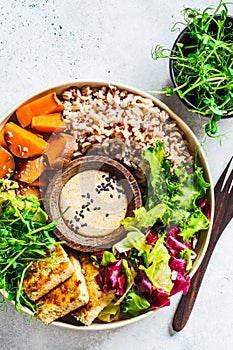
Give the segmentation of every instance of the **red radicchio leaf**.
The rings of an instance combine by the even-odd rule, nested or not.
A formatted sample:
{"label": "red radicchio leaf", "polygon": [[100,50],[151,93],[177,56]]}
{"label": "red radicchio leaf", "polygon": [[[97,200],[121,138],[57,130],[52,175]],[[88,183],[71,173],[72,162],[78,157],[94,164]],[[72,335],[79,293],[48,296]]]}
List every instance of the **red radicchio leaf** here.
{"label": "red radicchio leaf", "polygon": [[170,230],[167,235],[166,244],[172,256],[177,256],[180,252],[182,250],[186,248],[190,248],[190,243],[184,243],[184,242],[181,236],[178,235],[180,231],[178,226],[176,226]]}
{"label": "red radicchio leaf", "polygon": [[154,289],[151,296],[151,301],[150,301],[152,309],[153,308],[160,308],[171,305],[170,304],[170,301],[169,296],[164,290],[157,288],[159,289]]}
{"label": "red radicchio leaf", "polygon": [[122,260],[116,260],[116,262],[114,262],[110,263],[107,267],[108,274],[106,275],[111,283],[111,289],[113,289],[117,287],[118,281],[119,276],[121,272],[122,262]]}
{"label": "red radicchio leaf", "polygon": [[150,281],[144,271],[140,270],[134,280],[135,284],[138,288],[141,293],[150,304],[151,308],[161,308],[165,306],[169,306],[170,305],[170,301],[169,296],[166,292],[161,289],[155,289]]}
{"label": "red radicchio leaf", "polygon": [[123,295],[124,291],[125,277],[124,275],[120,276],[121,273],[122,261],[121,259],[110,263],[109,265],[104,267],[101,269],[99,274],[95,276],[96,281],[104,293],[106,293],[111,290],[116,289],[116,294],[120,296]]}
{"label": "red radicchio leaf", "polygon": [[96,252],[95,252],[92,254],[98,258],[102,258],[104,254],[104,250]]}
{"label": "red radicchio leaf", "polygon": [[182,291],[184,295],[187,294],[190,284],[190,277],[186,272],[186,260],[184,259],[178,259],[172,256],[169,262],[169,265],[172,271],[176,271],[176,279],[174,280],[173,281],[174,284],[170,294],[173,295],[181,291]]}
{"label": "red radicchio leaf", "polygon": [[154,245],[156,242],[158,238],[158,232],[154,232],[149,229],[148,228],[145,232],[146,238],[146,244],[154,246]]}
{"label": "red radicchio leaf", "polygon": [[149,279],[144,271],[140,270],[139,271],[134,280],[135,285],[136,285],[145,298],[149,301],[151,295],[153,290],[153,286]]}
{"label": "red radicchio leaf", "polygon": [[206,198],[200,205],[200,207],[202,211],[208,220],[210,219],[210,207],[208,202]]}
{"label": "red radicchio leaf", "polygon": [[124,288],[125,282],[126,279],[124,274],[118,278],[118,286],[116,291],[116,295],[121,296],[123,296],[124,292]]}

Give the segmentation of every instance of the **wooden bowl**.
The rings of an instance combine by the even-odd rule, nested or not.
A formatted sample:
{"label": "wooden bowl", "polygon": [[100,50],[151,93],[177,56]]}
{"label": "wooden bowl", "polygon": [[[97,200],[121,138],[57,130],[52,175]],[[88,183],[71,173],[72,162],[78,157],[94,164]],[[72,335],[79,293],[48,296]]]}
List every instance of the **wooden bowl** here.
{"label": "wooden bowl", "polygon": [[119,221],[126,216],[134,216],[133,211],[142,206],[141,192],[137,183],[132,174],[120,163],[110,158],[103,156],[85,156],[72,161],[66,168],[57,172],[48,186],[45,196],[48,200],[44,200],[44,207],[51,221],[61,217],[58,221],[57,228],[54,233],[60,240],[64,240],[68,246],[76,250],[86,252],[93,252],[111,248],[114,244],[123,238],[127,234]]}

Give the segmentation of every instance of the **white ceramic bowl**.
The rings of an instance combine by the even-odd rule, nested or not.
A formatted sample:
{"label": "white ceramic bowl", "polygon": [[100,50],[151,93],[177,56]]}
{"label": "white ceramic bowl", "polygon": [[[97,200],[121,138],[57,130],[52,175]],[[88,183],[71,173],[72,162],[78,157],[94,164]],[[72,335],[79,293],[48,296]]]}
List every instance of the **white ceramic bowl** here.
{"label": "white ceramic bowl", "polygon": [[[65,90],[72,86],[80,88],[84,86],[98,87],[112,85],[117,87],[121,90],[126,90],[136,95],[151,99],[155,105],[164,110],[169,114],[171,118],[175,120],[177,125],[182,131],[189,145],[190,150],[194,152],[199,147],[198,157],[199,164],[203,167],[205,179],[211,184],[210,188],[208,191],[208,199],[211,211],[210,222],[210,226],[207,232],[204,232],[199,239],[197,249],[197,258],[194,263],[192,271],[190,273],[190,278],[194,275],[198,268],[205,254],[208,244],[213,221],[214,205],[214,196],[212,179],[206,158],[194,134],[184,121],[162,102],[149,94],[127,85],[115,82],[105,81],[72,81],[48,88],[43,90],[38,93],[33,95],[17,104],[13,108],[0,118],[0,131],[8,120],[16,110],[20,106],[33,100],[35,100],[51,92],[55,92],[59,95]],[[143,314],[133,318],[125,320],[122,320],[110,323],[99,323],[95,322],[89,326],[82,326],[69,323],[66,323],[58,321],[53,322],[53,325],[76,330],[104,330],[111,329],[128,325],[143,319],[153,314],[156,310],[152,311],[149,311]],[[24,312],[31,314],[29,310],[25,308]]]}

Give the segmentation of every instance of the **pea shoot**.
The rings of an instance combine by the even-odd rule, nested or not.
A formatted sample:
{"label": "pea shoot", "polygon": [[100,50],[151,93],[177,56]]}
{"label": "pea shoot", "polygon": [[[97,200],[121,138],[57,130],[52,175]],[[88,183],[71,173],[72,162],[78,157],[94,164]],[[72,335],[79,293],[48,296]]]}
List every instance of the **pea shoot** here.
{"label": "pea shoot", "polygon": [[7,299],[15,301],[15,306],[17,311],[21,312],[23,306],[27,306],[34,314],[36,311],[36,305],[29,300],[24,291],[23,281],[26,276],[31,265],[35,261],[48,258],[48,251],[52,250],[57,243],[51,234],[56,227],[56,223],[47,223],[48,216],[41,208],[38,198],[32,195],[27,197],[17,197],[15,193],[18,184],[14,181],[7,179],[0,179],[0,287],[5,293]]}
{"label": "pea shoot", "polygon": [[204,124],[205,136],[214,137],[218,137],[218,123],[221,118],[233,116],[233,20],[228,20],[228,11],[227,4],[232,4],[232,2],[224,2],[221,0],[215,10],[208,6],[202,13],[199,9],[186,8],[182,11],[184,18],[184,24],[187,28],[187,34],[190,40],[188,44],[178,43],[175,50],[168,50],[157,44],[152,50],[152,57],[155,61],[160,58],[164,58],[172,60],[173,64],[176,87],[164,87],[162,92],[151,91],[152,94],[163,93],[170,96],[177,92],[180,98],[190,101],[195,107],[190,111],[209,117],[208,123]]}

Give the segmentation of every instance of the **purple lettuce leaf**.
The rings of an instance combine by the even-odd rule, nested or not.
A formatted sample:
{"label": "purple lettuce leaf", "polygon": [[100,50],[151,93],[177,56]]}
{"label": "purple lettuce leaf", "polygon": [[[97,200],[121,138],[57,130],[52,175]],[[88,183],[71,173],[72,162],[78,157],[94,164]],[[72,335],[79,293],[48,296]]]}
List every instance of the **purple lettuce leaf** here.
{"label": "purple lettuce leaf", "polygon": [[166,240],[166,244],[170,252],[171,256],[177,256],[183,249],[190,248],[190,243],[185,243],[182,238],[179,234],[180,230],[178,226],[175,226],[168,232]]}
{"label": "purple lettuce leaf", "polygon": [[95,276],[96,281],[104,293],[106,293],[110,291],[115,289],[116,290],[116,294],[120,296],[124,294],[125,277],[122,273],[122,259],[111,262],[110,262],[108,266],[105,266],[101,268],[99,274]]}
{"label": "purple lettuce leaf", "polygon": [[173,295],[181,291],[182,291],[184,295],[186,295],[188,291],[190,284],[190,277],[186,272],[186,263],[187,263],[185,259],[180,259],[173,257],[172,256],[169,262],[169,265],[172,271],[172,276],[176,276],[174,277],[176,278],[173,277],[172,280],[174,284],[170,294]]}
{"label": "purple lettuce leaf", "polygon": [[144,271],[140,270],[134,280],[135,284],[138,288],[141,293],[150,304],[151,308],[161,308],[165,306],[169,306],[170,305],[170,301],[169,296],[165,291],[159,288],[154,288],[152,284]]}

